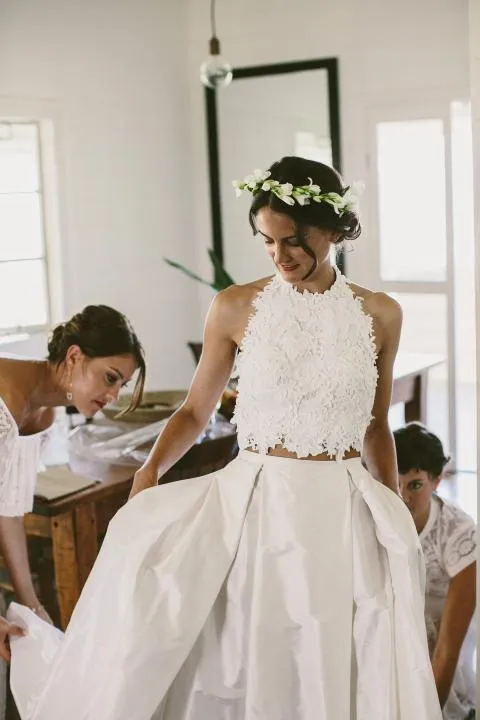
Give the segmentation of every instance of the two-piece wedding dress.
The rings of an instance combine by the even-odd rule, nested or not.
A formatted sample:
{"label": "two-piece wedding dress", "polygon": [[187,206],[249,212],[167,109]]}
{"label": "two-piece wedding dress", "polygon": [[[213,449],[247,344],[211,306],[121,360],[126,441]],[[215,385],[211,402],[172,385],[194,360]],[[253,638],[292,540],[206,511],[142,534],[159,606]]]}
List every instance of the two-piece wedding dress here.
{"label": "two-piece wedding dress", "polygon": [[[424,622],[424,571],[420,543],[410,514],[398,496],[371,477],[359,459],[341,460],[348,448],[360,449],[371,415],[377,379],[372,321],[339,271],[332,288],[323,294],[301,293],[276,275],[258,296],[238,358],[239,394],[235,416],[240,449],[238,457],[219,473],[144,490],[115,515],[64,638],[18,606],[12,608],[12,617],[22,616],[31,628],[31,636],[13,642],[12,685],[24,720],[442,720],[429,659]],[[279,443],[300,457],[329,452],[331,462],[275,457],[265,453]]]}

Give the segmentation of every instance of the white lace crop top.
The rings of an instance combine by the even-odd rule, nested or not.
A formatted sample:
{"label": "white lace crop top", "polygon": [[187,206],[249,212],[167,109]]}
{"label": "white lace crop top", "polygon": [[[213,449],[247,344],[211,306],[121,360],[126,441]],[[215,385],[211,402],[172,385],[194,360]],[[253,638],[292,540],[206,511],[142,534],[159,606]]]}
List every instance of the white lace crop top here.
{"label": "white lace crop top", "polygon": [[361,299],[355,296],[344,276],[335,267],[336,279],[331,288],[324,293],[303,293],[276,275],[258,295],[237,358],[235,374],[238,379],[238,397],[232,422],[237,425],[239,449],[254,449],[263,455],[278,444],[301,458],[324,453],[340,459],[349,448],[361,451],[364,436],[370,420],[377,381],[376,354],[371,317],[363,311]]}
{"label": "white lace crop top", "polygon": [[35,489],[40,460],[42,445],[47,435],[48,430],[31,435],[25,436],[20,435],[15,421],[3,400],[0,397],[0,516],[21,516],[31,511],[33,507]]}

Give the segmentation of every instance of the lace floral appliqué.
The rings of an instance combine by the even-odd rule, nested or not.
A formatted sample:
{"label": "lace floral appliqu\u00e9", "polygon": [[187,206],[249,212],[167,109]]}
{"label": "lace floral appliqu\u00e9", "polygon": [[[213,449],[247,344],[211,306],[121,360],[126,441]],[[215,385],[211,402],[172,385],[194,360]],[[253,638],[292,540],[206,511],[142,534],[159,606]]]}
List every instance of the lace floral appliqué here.
{"label": "lace floral appliqu\u00e9", "polygon": [[27,436],[20,436],[15,421],[4,402],[0,397],[0,516],[21,516],[31,511],[33,506],[35,488],[40,458],[41,445],[45,432]]}
{"label": "lace floral appliqu\u00e9", "polygon": [[364,313],[361,300],[355,297],[345,278],[337,271],[336,280],[330,290],[322,294],[300,292],[276,275],[257,297],[236,364],[239,394],[233,420],[237,427],[240,449],[251,448],[263,454],[278,444],[300,457],[326,453],[333,457],[341,457],[350,447],[361,451],[364,435],[370,421],[377,380],[376,354],[371,317]]}

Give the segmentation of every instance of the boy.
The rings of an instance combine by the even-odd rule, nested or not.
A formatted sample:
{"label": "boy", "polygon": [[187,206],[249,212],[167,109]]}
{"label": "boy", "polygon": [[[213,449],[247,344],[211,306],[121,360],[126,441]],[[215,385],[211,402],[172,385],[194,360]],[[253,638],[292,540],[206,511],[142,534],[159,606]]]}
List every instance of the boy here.
{"label": "boy", "polygon": [[430,653],[438,692],[445,720],[463,720],[475,717],[475,672],[474,668],[475,638],[474,616],[476,591],[476,527],[472,518],[454,504],[440,498],[435,492],[450,458],[446,457],[440,439],[419,423],[412,423],[394,432],[401,494],[412,515],[422,544],[426,567],[426,585],[425,614]]}

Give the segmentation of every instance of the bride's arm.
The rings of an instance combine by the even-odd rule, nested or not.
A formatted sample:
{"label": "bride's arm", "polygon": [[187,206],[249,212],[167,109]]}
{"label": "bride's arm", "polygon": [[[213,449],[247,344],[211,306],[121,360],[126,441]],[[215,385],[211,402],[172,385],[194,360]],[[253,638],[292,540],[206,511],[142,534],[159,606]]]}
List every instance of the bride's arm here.
{"label": "bride's arm", "polygon": [[395,492],[399,493],[397,464],[394,440],[388,421],[388,414],[390,406],[393,382],[393,369],[399,343],[402,321],[402,312],[398,303],[382,293],[377,296],[378,310],[378,318],[381,329],[381,336],[382,340],[377,360],[378,379],[376,393],[372,411],[373,419],[368,428],[364,439],[363,456],[368,470],[375,478]]}
{"label": "bride's arm", "polygon": [[193,444],[206,426],[231,375],[236,351],[236,345],[232,338],[232,329],[235,324],[235,307],[231,301],[235,294],[236,288],[231,288],[216,295],[207,316],[204,333],[202,355],[186,399],[180,408],[174,413],[157,439],[143,467],[136,473],[130,497],[147,488],[156,485],[159,477],[165,474],[186,452]]}

